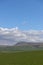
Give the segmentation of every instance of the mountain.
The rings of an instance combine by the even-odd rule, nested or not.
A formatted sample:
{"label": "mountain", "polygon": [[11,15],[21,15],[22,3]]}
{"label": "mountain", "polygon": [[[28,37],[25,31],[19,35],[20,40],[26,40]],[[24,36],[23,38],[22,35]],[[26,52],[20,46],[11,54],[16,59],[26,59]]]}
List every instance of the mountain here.
{"label": "mountain", "polygon": [[0,52],[8,52],[12,51],[13,52],[17,51],[21,51],[34,50],[43,50],[43,43],[41,42],[42,43],[38,42],[38,43],[33,42],[35,43],[31,42],[27,42],[21,41],[19,42],[14,45],[8,46],[10,45],[0,45]]}
{"label": "mountain", "polygon": [[21,41],[23,42],[18,42],[18,43],[14,45],[16,46],[27,46],[38,47],[43,47],[43,42],[25,42]]}

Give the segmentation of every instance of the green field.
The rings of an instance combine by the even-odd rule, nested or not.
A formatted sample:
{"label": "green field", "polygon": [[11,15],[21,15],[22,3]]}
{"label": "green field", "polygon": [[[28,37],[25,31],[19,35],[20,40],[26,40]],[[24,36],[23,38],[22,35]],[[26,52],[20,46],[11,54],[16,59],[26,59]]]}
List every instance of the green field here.
{"label": "green field", "polygon": [[25,51],[23,52],[10,53],[1,53],[0,51],[0,65],[43,65],[43,51]]}

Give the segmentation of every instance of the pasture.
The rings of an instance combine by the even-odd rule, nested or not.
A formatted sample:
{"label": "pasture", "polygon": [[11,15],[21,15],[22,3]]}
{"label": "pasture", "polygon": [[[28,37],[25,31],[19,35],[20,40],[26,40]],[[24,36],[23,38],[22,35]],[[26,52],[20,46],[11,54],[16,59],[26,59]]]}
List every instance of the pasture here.
{"label": "pasture", "polygon": [[0,65],[43,65],[43,50],[41,51],[37,51],[39,50],[35,51],[30,51],[18,52],[11,52],[7,53],[9,52],[6,53],[0,52]]}

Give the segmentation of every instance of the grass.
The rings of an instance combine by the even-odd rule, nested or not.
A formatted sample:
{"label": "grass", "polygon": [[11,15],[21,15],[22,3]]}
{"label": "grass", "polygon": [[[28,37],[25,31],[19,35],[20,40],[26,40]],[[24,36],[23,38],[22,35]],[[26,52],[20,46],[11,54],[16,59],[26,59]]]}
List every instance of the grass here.
{"label": "grass", "polygon": [[1,53],[0,51],[0,65],[43,65],[43,51],[25,51],[23,52],[10,53]]}

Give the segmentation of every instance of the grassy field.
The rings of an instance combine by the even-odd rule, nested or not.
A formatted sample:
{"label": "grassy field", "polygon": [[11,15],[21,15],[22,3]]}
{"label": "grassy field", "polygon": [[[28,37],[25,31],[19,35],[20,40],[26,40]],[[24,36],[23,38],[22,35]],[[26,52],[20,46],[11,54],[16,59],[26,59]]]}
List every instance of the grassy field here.
{"label": "grassy field", "polygon": [[25,51],[23,52],[10,53],[1,53],[0,51],[0,65],[43,65],[43,51]]}

